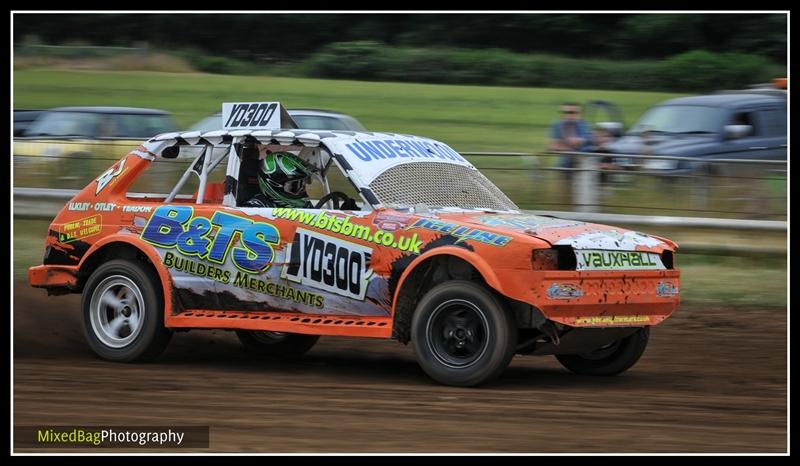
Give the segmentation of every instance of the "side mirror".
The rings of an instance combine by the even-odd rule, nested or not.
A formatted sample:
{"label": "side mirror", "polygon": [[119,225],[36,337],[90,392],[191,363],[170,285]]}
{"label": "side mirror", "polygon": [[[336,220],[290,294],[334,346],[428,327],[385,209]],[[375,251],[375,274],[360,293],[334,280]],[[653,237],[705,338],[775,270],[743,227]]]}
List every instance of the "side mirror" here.
{"label": "side mirror", "polygon": [[752,130],[752,126],[748,125],[726,125],[724,128],[724,134],[726,139],[737,139],[745,137],[751,134]]}
{"label": "side mirror", "polygon": [[608,122],[599,122],[595,125],[597,128],[605,130],[615,137],[619,137],[623,131],[623,124],[620,122],[606,121]]}

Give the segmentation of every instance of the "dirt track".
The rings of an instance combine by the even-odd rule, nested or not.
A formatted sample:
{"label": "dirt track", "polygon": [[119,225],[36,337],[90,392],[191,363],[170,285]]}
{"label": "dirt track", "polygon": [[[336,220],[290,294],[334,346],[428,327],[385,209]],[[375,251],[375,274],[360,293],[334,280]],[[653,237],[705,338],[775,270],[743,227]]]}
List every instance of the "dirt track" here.
{"label": "dirt track", "polygon": [[652,331],[650,345],[642,360],[630,371],[615,378],[596,378],[571,375],[551,357],[516,357],[504,377],[487,387],[476,389],[445,388],[430,381],[416,364],[411,349],[393,341],[325,338],[302,360],[294,362],[262,362],[246,357],[232,333],[219,331],[176,334],[164,355],[152,364],[114,364],[97,359],[86,345],[79,322],[79,296],[47,297],[45,292],[16,283],[14,301],[14,425],[211,425],[211,451],[266,452],[786,452],[786,310],[681,308],[675,316]]}

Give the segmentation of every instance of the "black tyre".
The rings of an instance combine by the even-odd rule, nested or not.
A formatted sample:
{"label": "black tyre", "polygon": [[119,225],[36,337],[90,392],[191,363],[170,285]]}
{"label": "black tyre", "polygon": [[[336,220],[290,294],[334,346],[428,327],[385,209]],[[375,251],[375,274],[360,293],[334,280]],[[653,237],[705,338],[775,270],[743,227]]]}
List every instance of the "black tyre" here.
{"label": "black tyre", "polygon": [[162,289],[154,270],[135,260],[112,260],[98,267],[87,280],[82,297],[82,306],[85,335],[92,350],[102,358],[114,361],[126,362],[150,360],[158,356],[166,347],[173,333],[164,327],[164,310]]}
{"label": "black tyre", "polygon": [[645,327],[628,336],[591,352],[583,354],[573,354],[555,355],[559,362],[565,367],[574,373],[584,375],[611,376],[619,374],[629,369],[640,359],[646,348],[649,338],[649,327]]}
{"label": "black tyre", "polygon": [[272,357],[276,356],[287,357],[299,356],[304,354],[312,348],[319,339],[319,335],[308,335],[302,334],[261,331],[237,330],[236,333],[239,339],[247,351],[254,355],[262,357]]}
{"label": "black tyre", "polygon": [[517,332],[513,318],[498,299],[482,285],[467,281],[451,281],[435,286],[419,301],[412,321],[411,338],[419,364],[430,377],[443,384],[455,386],[474,386],[487,382],[500,375],[507,367],[513,357],[517,339]]}

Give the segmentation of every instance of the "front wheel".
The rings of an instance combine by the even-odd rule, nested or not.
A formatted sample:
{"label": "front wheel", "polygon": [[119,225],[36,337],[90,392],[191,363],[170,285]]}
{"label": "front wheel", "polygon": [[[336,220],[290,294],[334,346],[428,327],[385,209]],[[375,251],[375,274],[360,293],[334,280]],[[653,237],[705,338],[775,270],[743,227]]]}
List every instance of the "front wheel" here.
{"label": "front wheel", "polygon": [[439,285],[430,290],[419,302],[412,321],[411,338],[420,366],[433,379],[443,384],[455,386],[475,386],[486,382],[500,375],[507,367],[513,356],[516,345],[517,333],[512,317],[499,300],[482,285],[467,281],[451,281]]}
{"label": "front wheel", "polygon": [[140,262],[127,260],[112,260],[98,267],[87,280],[82,298],[82,305],[86,338],[92,350],[102,358],[114,361],[125,362],[153,359],[165,349],[173,333],[164,327],[164,314],[163,299],[160,285],[154,277],[155,273]]}
{"label": "front wheel", "polygon": [[299,356],[310,350],[316,343],[319,339],[319,335],[311,335],[265,331],[236,330],[236,334],[240,341],[248,352],[257,356],[265,357],[280,356],[286,357]]}
{"label": "front wheel", "polygon": [[649,327],[644,327],[631,335],[587,353],[581,354],[568,354],[556,355],[557,360],[565,367],[576,374],[584,375],[611,376],[619,374],[629,369],[640,359],[646,348],[649,338]]}

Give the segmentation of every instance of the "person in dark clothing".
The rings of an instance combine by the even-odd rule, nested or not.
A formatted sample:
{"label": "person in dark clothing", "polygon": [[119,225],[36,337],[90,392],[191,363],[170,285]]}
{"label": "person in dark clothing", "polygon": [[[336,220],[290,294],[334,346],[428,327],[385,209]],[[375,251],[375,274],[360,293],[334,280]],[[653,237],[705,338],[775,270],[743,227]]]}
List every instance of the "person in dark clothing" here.
{"label": "person in dark clothing", "polygon": [[[552,151],[575,152],[586,151],[590,145],[591,139],[591,132],[588,123],[581,119],[581,106],[576,103],[569,102],[562,104],[560,111],[562,116],[560,120],[551,125],[550,138],[548,142],[548,149]],[[564,156],[558,161],[558,166],[564,168],[575,168],[576,162],[574,156]]]}
{"label": "person in dark clothing", "polygon": [[260,192],[243,204],[247,207],[284,207],[307,208],[313,207],[309,201],[306,189],[314,170],[296,155],[286,152],[267,153],[265,158],[259,162],[258,180]]}

